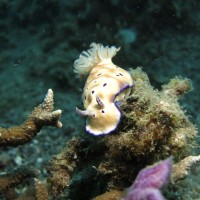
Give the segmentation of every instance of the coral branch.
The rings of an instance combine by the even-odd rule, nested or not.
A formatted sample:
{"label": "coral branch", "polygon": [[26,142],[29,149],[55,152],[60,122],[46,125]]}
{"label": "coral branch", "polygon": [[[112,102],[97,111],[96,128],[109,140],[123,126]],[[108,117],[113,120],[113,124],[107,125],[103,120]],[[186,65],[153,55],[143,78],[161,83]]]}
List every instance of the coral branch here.
{"label": "coral branch", "polygon": [[176,182],[183,179],[187,177],[190,170],[192,166],[198,162],[200,162],[200,155],[198,156],[189,156],[177,163],[178,164],[173,165],[172,175],[173,181]]}
{"label": "coral branch", "polygon": [[37,179],[35,179],[35,193],[36,193],[35,195],[37,200],[48,200],[49,198],[49,196],[46,185],[39,180]]}
{"label": "coral branch", "polygon": [[93,200],[119,200],[121,197],[123,193],[121,192],[123,191],[112,190],[110,191],[105,193],[94,198]]}
{"label": "coral branch", "polygon": [[172,79],[171,79],[169,83],[163,86],[162,85],[163,91],[165,94],[169,94],[174,95],[178,98],[182,96],[188,92],[190,92],[192,89],[192,84],[190,80],[186,78],[176,77]]}
{"label": "coral branch", "polygon": [[76,158],[77,156],[76,154],[80,148],[81,139],[80,138],[78,139],[73,139],[69,142],[67,144],[67,148],[62,151],[61,153],[56,156],[54,156],[50,162],[49,171],[50,175],[48,179],[49,184],[50,182],[51,187],[51,191],[54,197],[55,196],[56,196],[64,191],[65,188],[69,185],[70,177],[70,176],[77,164]]}
{"label": "coral branch", "polygon": [[0,174],[0,193],[10,188],[19,184],[24,181],[24,179],[32,177],[35,177],[39,175],[39,171],[32,167],[23,166],[23,167],[18,168],[8,173],[2,174]]}
{"label": "coral branch", "polygon": [[59,110],[53,111],[54,107],[53,92],[51,89],[49,89],[43,103],[36,107],[28,118],[22,125],[10,128],[0,128],[0,146],[15,146],[29,142],[41,129],[44,126],[54,126],[58,128],[62,128],[62,124],[59,120],[59,119],[61,115],[61,110]]}

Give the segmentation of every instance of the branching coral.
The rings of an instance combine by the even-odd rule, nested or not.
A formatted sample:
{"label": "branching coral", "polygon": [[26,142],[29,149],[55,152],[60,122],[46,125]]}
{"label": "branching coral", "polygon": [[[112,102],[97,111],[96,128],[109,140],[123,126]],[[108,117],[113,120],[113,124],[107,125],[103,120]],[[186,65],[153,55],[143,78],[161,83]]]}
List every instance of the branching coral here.
{"label": "branching coral", "polygon": [[76,159],[78,151],[79,153],[79,148],[81,151],[81,139],[73,139],[67,144],[68,148],[63,151],[58,155],[53,157],[50,163],[50,169],[49,167],[50,176],[48,179],[49,182],[51,186],[51,191],[54,197],[55,196],[56,196],[62,192],[69,184],[71,172],[73,172],[74,169],[77,165],[77,161]]}
{"label": "branching coral", "polygon": [[24,179],[32,177],[34,177],[38,176],[39,173],[40,172],[32,167],[23,166],[23,167],[18,168],[14,170],[13,171],[8,173],[4,173],[0,174],[0,193],[14,186],[19,184],[24,181]]}
{"label": "branching coral", "polygon": [[15,146],[26,143],[32,140],[41,129],[42,127],[47,126],[55,126],[59,128],[63,126],[62,125],[60,121],[58,120],[61,115],[61,110],[59,110],[53,111],[53,103],[54,105],[53,98],[53,92],[50,88],[45,98],[43,103],[34,109],[31,114],[28,118],[22,125],[10,128],[0,128],[0,146]]}
{"label": "branching coral", "polygon": [[[187,79],[179,77],[174,78],[159,91],[153,88],[150,83],[147,75],[139,68],[130,71],[134,82],[134,87],[131,94],[125,103],[121,104],[119,108],[122,112],[122,120],[117,130],[112,134],[101,137],[95,138],[89,135],[83,135],[68,142],[66,147],[61,154],[57,155],[50,163],[50,173],[51,175],[49,179],[56,195],[63,191],[67,185],[74,185],[73,180],[76,175],[75,171],[81,171],[85,168],[96,169],[96,175],[94,175],[96,180],[96,187],[99,186],[97,194],[109,190],[121,190],[127,187],[131,184],[139,170],[144,167],[172,155],[175,163],[190,155],[190,151],[195,145],[193,140],[197,133],[196,127],[191,123],[185,113],[180,106],[178,100],[186,93],[192,89],[191,82]],[[67,182],[59,181],[54,177],[62,177],[64,173]],[[79,190],[77,193],[77,200],[82,194]],[[92,188],[94,184],[87,184]],[[180,179],[177,176],[176,180]]]}
{"label": "branching coral", "polygon": [[35,179],[35,195],[37,200],[48,200],[49,198],[49,194],[47,189],[46,184],[37,179]]}
{"label": "branching coral", "polygon": [[[22,125],[10,128],[0,128],[0,146],[15,146],[23,144],[31,141],[44,126],[54,126],[58,128],[62,127],[62,123],[59,120],[61,114],[61,110],[54,111],[53,90],[49,89],[43,103],[36,107],[34,109],[31,114],[28,118]],[[25,167],[23,166],[19,168],[7,173],[0,174],[0,193],[5,191],[23,182],[26,178],[35,177],[38,175],[38,171],[32,167],[28,166]],[[36,200],[43,200],[47,199],[47,192],[45,192],[45,186],[39,181],[35,180]],[[31,197],[25,199],[31,199]]]}
{"label": "branching coral", "polygon": [[176,182],[181,180],[188,176],[189,171],[193,165],[197,163],[198,162],[200,162],[200,155],[198,156],[189,156],[185,158],[179,162],[174,165],[173,168],[173,182]]}

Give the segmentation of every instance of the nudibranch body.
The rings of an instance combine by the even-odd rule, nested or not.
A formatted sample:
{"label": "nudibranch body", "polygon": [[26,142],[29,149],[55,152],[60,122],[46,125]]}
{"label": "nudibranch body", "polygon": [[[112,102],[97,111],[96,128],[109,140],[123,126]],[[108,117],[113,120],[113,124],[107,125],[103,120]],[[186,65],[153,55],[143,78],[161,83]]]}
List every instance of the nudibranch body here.
{"label": "nudibranch body", "polygon": [[128,72],[121,68],[113,64],[111,59],[119,50],[119,48],[104,46],[100,44],[93,43],[89,46],[92,48],[87,51],[83,51],[80,56],[75,62],[74,65],[75,69],[74,72],[81,76],[86,74],[90,74],[89,75],[85,84],[83,93],[82,98],[85,110],[83,111],[76,108],[77,112],[82,115],[87,117],[86,126],[86,130],[90,133],[96,135],[107,134],[115,130],[119,122],[121,117],[121,113],[118,108],[119,103],[125,99],[130,93],[131,88],[133,85],[133,80],[131,76]]}

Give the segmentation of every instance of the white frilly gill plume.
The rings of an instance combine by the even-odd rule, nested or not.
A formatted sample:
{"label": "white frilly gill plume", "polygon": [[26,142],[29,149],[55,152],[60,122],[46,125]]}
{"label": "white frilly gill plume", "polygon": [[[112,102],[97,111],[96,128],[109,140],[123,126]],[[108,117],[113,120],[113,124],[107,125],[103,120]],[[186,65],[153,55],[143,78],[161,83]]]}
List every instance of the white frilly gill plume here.
{"label": "white frilly gill plume", "polygon": [[77,60],[75,60],[74,65],[74,71],[77,75],[81,76],[89,74],[89,73],[93,67],[94,67],[98,64],[106,62],[111,62],[112,56],[113,58],[116,54],[120,49],[121,48],[117,48],[114,46],[110,46],[112,47],[105,46],[105,47],[101,44],[93,43],[92,42],[90,46],[91,47],[89,50],[85,51],[82,52]]}

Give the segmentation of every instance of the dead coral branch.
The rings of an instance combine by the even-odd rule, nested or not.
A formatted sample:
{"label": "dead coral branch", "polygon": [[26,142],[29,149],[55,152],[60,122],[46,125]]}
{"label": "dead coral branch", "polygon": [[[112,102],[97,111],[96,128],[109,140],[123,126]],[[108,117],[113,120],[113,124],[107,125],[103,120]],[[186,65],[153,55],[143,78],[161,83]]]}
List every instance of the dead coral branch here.
{"label": "dead coral branch", "polygon": [[39,175],[39,171],[32,167],[22,166],[24,167],[20,167],[10,172],[6,173],[0,174],[0,193],[8,189],[9,188],[13,187],[19,184],[25,180],[26,178],[35,177]]}
{"label": "dead coral branch", "polygon": [[28,142],[32,140],[37,134],[41,129],[42,127],[47,126],[54,126],[60,128],[62,127],[62,123],[59,120],[59,119],[61,115],[61,110],[59,110],[53,111],[54,107],[53,90],[49,89],[43,103],[36,107],[34,109],[31,114],[28,118],[22,125],[13,127],[11,128],[0,128],[0,146],[15,146],[23,144]]}
{"label": "dead coral branch", "polygon": [[198,156],[189,156],[185,158],[179,162],[177,164],[173,165],[172,176],[172,181],[175,182],[176,182],[183,179],[187,177],[192,166],[196,164],[198,162],[200,162],[200,155]]}

